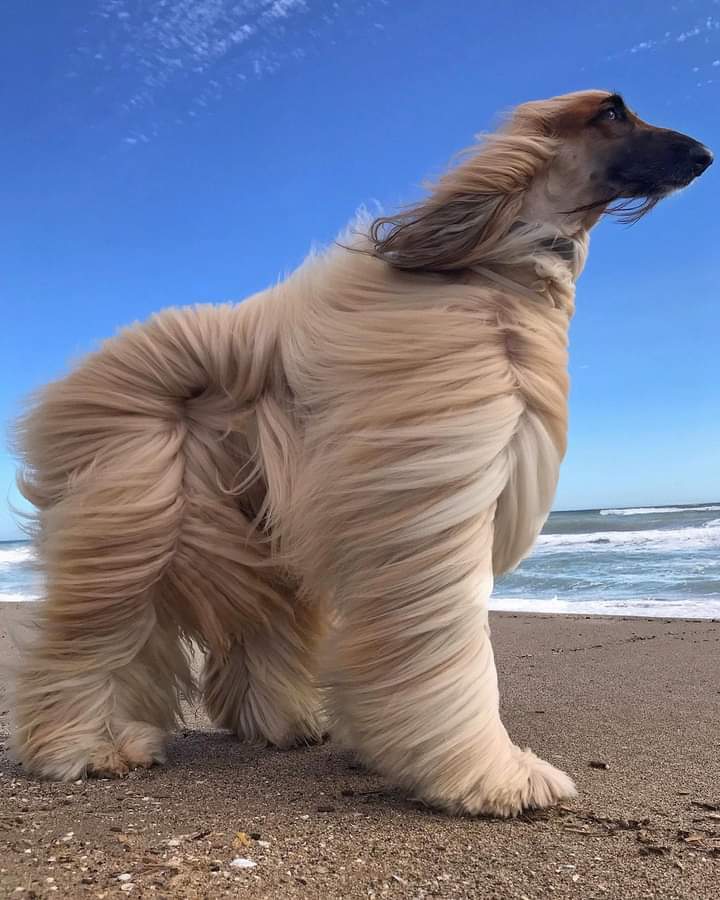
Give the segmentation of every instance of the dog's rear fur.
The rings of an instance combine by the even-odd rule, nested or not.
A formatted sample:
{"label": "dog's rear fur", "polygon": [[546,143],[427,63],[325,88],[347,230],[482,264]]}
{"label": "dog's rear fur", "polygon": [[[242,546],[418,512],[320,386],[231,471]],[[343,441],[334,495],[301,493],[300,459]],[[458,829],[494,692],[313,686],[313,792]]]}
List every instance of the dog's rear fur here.
{"label": "dog's rear fur", "polygon": [[[380,223],[306,264],[285,282],[241,304],[169,310],[107,342],[66,378],[46,388],[20,426],[19,439],[26,466],[21,489],[37,508],[37,549],[48,584],[36,634],[18,672],[16,748],[31,771],[70,780],[89,772],[117,774],[162,760],[165,737],[178,721],[180,696],[193,692],[187,644],[196,640],[206,653],[200,690],[212,719],[246,739],[284,746],[321,738],[327,717],[336,733],[370,765],[430,802],[448,809],[508,815],[528,806],[544,806],[574,793],[569,777],[511,742],[499,718],[497,683],[486,615],[494,575],[511,569],[529,551],[550,509],[566,439],[567,329],[573,309],[574,283],[584,262],[588,231],[602,210],[574,179],[557,126],[561,116],[608,101],[604,92],[590,92],[523,107],[503,132],[442,181],[424,209]],[[554,179],[562,177],[562,201],[577,207],[574,216],[549,206]]]}

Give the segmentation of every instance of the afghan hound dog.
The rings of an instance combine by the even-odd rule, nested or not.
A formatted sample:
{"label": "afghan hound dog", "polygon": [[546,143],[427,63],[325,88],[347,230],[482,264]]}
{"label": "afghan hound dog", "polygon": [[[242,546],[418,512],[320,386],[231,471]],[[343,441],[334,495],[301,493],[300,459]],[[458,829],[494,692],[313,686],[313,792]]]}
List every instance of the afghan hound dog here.
{"label": "afghan hound dog", "polygon": [[[424,200],[394,216],[360,221],[328,251],[311,257],[286,280],[237,305],[206,305],[166,310],[110,339],[62,379],[45,387],[18,426],[22,492],[37,509],[33,530],[47,591],[17,673],[15,747],[28,771],[56,779],[118,774],[163,761],[165,739],[181,715],[180,698],[198,689],[213,722],[244,740],[282,746],[319,739],[327,727],[369,767],[430,804],[450,811],[507,816],[573,795],[571,778],[511,740],[501,720],[487,605],[495,576],[509,571],[529,552],[550,509],[567,440],[567,328],[573,313],[575,282],[586,260],[589,230],[606,211],[636,220],[668,193],[688,184],[711,164],[711,151],[684,134],[648,125],[615,94],[588,90],[522,106],[438,180]],[[204,671],[194,684],[189,645],[201,647]]]}

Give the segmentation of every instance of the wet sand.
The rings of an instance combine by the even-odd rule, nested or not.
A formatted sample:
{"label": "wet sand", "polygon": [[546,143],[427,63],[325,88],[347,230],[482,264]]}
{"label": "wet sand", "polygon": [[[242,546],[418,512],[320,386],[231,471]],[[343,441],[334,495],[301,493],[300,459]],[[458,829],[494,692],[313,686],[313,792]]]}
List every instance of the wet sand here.
{"label": "wet sand", "polygon": [[[580,796],[563,807],[506,821],[449,817],[426,808],[353,765],[352,759],[332,744],[283,752],[249,748],[211,729],[200,711],[189,711],[187,728],[171,740],[167,765],[117,781],[96,780],[75,784],[39,783],[26,777],[7,752],[10,719],[6,677],[0,685],[0,897],[323,898],[565,898],[716,898],[720,887],[720,622],[551,616],[491,614],[505,720],[512,736],[572,774]],[[12,656],[7,624],[23,615],[23,607],[0,603],[0,665]],[[247,869],[231,865],[237,857],[256,863]]]}

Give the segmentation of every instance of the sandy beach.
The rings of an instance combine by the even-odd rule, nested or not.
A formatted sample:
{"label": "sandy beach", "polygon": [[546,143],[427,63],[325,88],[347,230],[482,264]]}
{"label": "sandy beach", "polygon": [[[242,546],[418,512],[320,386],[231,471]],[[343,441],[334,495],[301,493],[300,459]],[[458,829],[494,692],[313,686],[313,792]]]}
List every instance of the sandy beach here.
{"label": "sandy beach", "polygon": [[[715,898],[720,890],[720,622],[501,614],[492,615],[505,722],[514,738],[568,771],[578,784],[579,797],[561,808],[504,821],[450,817],[433,811],[387,787],[332,744],[284,752],[249,748],[210,728],[200,711],[189,710],[187,728],[171,740],[168,765],[119,780],[53,784],[29,780],[7,751],[10,721],[6,676],[0,688],[0,897],[324,898],[615,898]],[[0,663],[13,657],[7,629],[28,607],[0,603]],[[256,864],[231,864],[239,858]]]}

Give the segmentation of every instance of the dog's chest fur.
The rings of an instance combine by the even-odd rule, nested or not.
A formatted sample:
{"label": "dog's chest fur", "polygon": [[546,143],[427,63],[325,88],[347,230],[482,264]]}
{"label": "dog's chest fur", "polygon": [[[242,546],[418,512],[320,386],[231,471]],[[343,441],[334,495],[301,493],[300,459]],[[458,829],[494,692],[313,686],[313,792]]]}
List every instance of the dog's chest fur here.
{"label": "dog's chest fur", "polygon": [[[301,435],[301,460],[292,489],[294,512],[285,518],[290,532],[302,546],[302,512],[317,504],[324,508],[330,530],[334,518],[361,522],[368,506],[368,526],[380,508],[398,523],[395,539],[385,541],[388,559],[404,544],[428,533],[455,529],[494,510],[493,564],[496,574],[510,569],[529,551],[550,509],[566,440],[568,379],[567,370],[567,331],[572,304],[573,280],[563,276],[558,284],[545,273],[560,302],[554,305],[503,290],[481,279],[465,281],[389,272],[385,264],[364,255],[333,254],[310,264],[279,289],[274,299],[285,307],[279,336],[283,372],[293,399],[294,417]],[[323,557],[322,547],[310,551],[314,558]]]}

